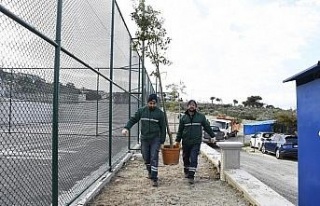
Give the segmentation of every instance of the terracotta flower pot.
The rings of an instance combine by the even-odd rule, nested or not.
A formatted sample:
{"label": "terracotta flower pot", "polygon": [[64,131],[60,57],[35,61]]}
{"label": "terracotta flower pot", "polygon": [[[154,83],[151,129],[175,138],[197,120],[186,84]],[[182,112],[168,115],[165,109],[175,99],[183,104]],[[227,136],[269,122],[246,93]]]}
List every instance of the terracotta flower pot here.
{"label": "terracotta flower pot", "polygon": [[165,165],[177,165],[179,163],[180,151],[180,147],[176,147],[175,144],[172,148],[170,145],[163,145],[165,146],[161,149],[162,153],[163,163]]}

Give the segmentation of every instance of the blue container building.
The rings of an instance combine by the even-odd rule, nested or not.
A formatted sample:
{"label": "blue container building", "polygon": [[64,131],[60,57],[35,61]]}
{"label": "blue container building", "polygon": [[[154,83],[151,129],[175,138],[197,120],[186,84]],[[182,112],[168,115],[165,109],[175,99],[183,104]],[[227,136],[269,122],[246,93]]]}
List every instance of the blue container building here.
{"label": "blue container building", "polygon": [[276,121],[274,120],[267,120],[263,121],[258,121],[250,123],[247,123],[243,125],[243,129],[244,135],[248,135],[255,134],[257,132],[273,132],[274,130],[274,128],[273,127]]}
{"label": "blue container building", "polygon": [[298,206],[307,206],[320,205],[320,62],[317,64],[283,81],[284,82],[296,80],[297,108],[297,113],[298,143],[299,147],[298,158]]}

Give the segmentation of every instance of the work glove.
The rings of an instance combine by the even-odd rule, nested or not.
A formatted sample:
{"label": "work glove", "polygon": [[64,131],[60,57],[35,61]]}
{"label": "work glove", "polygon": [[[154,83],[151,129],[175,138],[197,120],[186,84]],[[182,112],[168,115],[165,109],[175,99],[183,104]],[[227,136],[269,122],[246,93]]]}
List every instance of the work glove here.
{"label": "work glove", "polygon": [[127,136],[129,131],[127,130],[129,129],[124,128],[122,131],[122,135]]}

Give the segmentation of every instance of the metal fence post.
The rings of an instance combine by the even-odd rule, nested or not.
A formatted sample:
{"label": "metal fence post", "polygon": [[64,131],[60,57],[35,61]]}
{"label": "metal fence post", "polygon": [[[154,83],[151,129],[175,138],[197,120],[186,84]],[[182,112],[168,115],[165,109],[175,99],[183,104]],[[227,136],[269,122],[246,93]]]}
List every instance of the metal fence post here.
{"label": "metal fence post", "polygon": [[61,41],[61,35],[62,13],[62,0],[58,0],[57,3],[57,13],[56,34],[56,38],[55,43],[56,41],[57,45],[55,48],[55,52],[54,73],[54,86],[53,103],[53,107],[52,130],[52,205],[54,206],[58,206],[58,197],[59,193],[58,188],[58,177],[59,179],[58,172],[58,131],[59,97],[59,75],[60,63]]}
{"label": "metal fence post", "polygon": [[110,80],[109,97],[109,171],[112,171],[112,126],[113,104],[112,97],[113,99],[112,91],[113,93],[113,65],[114,47],[114,28],[115,4],[115,0],[112,0],[112,9],[111,32],[110,59],[110,76],[111,82]]}
{"label": "metal fence post", "polygon": [[11,67],[11,75],[9,89],[9,120],[8,131],[10,135],[11,133],[11,129],[12,113],[12,87],[14,79],[13,76],[13,70]]}
{"label": "metal fence post", "polygon": [[[99,98],[97,98],[96,104],[96,136],[98,136],[99,124]],[[99,96],[99,88],[100,74],[97,74],[97,97]],[[99,67],[98,69],[98,73],[100,71]]]}
{"label": "metal fence post", "polygon": [[[129,57],[130,55],[129,62],[129,87],[128,89],[130,93],[128,95],[128,118],[130,118],[131,114],[131,93],[130,95],[131,91],[132,87],[131,88],[132,78],[131,80],[132,76],[131,77],[132,73],[132,45],[133,41],[132,43],[132,38],[130,39],[129,50]],[[128,149],[130,152],[131,146],[131,137],[129,134],[128,143]]]}

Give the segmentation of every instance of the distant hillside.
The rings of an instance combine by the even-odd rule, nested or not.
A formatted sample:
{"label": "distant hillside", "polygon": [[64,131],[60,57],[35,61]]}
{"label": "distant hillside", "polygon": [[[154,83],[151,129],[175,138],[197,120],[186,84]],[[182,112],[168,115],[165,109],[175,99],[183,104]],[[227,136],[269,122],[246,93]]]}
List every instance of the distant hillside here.
{"label": "distant hillside", "polygon": [[[251,107],[245,107],[241,105],[236,106],[219,104],[203,103],[198,103],[198,107],[199,111],[205,114],[207,118],[218,116],[226,116],[235,118],[237,122],[242,123],[253,121],[269,120],[273,119],[277,122],[274,126],[274,131],[284,133],[294,133],[297,129],[297,125],[296,110],[284,110],[279,108]],[[178,113],[179,111],[179,102],[175,102],[166,102],[167,111]],[[183,107],[187,104],[182,102],[181,101],[180,108],[180,112],[184,112],[186,108]]]}
{"label": "distant hillside", "polygon": [[[262,120],[277,119],[280,113],[281,114],[292,115],[296,116],[296,111],[294,110],[284,110],[280,108],[250,107],[245,107],[241,105],[235,106],[234,106],[230,104],[220,104],[202,103],[198,103],[198,110],[207,115],[217,116],[220,115],[224,115],[234,117],[240,120],[244,119],[249,120]],[[168,111],[174,112],[178,112],[179,110],[179,103],[177,102],[166,102],[167,107]],[[184,108],[186,104],[187,103],[182,102],[180,105],[180,111],[183,111],[187,108]]]}

